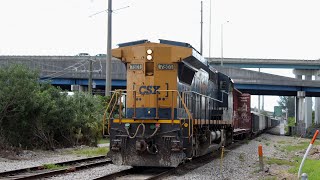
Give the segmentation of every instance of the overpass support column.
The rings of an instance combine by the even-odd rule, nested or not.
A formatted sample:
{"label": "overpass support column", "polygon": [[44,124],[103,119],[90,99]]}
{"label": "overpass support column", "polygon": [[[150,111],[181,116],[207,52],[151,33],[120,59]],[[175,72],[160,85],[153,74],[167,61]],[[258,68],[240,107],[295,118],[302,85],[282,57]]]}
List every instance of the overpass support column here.
{"label": "overpass support column", "polygon": [[298,133],[303,136],[305,136],[306,132],[306,124],[304,120],[304,109],[305,111],[304,106],[305,91],[299,91],[297,92],[298,106],[298,112],[295,113],[298,114],[297,125],[298,129]]}
{"label": "overpass support column", "polygon": [[[315,124],[319,124],[320,122],[320,99],[319,97],[315,97]],[[315,80],[317,81],[320,81],[320,78],[318,72],[315,76]]]}
{"label": "overpass support column", "polygon": [[[310,127],[312,124],[312,97],[306,97],[305,100],[305,118],[306,128]],[[305,80],[307,80],[311,81],[312,79],[312,75],[305,75]]]}
{"label": "overpass support column", "polygon": [[[299,121],[299,102],[298,93],[297,96],[295,98],[295,118],[297,124]],[[302,80],[302,75],[297,75],[296,73],[295,78],[301,80]]]}
{"label": "overpass support column", "polygon": [[85,87],[80,85],[71,85],[71,91],[77,91],[81,92],[85,91]]}

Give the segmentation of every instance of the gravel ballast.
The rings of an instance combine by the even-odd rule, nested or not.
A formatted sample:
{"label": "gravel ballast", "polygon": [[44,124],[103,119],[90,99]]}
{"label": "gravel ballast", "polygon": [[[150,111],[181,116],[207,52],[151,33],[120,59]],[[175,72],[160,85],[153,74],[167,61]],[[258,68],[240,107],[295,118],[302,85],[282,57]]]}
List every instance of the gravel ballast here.
{"label": "gravel ballast", "polygon": [[[287,158],[286,152],[279,150],[282,142],[296,143],[297,138],[267,134],[263,134],[252,140],[243,142],[242,145],[229,152],[227,147],[223,159],[222,167],[220,170],[220,158],[216,158],[210,162],[198,168],[180,175],[176,174],[165,178],[170,180],[189,179],[241,179],[258,180],[271,177],[292,179],[295,175],[284,173],[289,167],[284,166],[270,165],[265,164],[264,172],[259,172],[258,149],[260,143],[263,147],[263,153],[265,157],[269,157],[282,159]],[[45,152],[41,151],[37,152],[29,151],[25,151],[21,157],[16,160],[11,160],[3,158],[0,158],[0,172],[16,169],[29,167],[77,159],[83,158],[85,157],[72,154],[68,154],[60,152]],[[71,172],[65,175],[61,175],[54,177],[49,178],[51,179],[92,179],[129,168],[129,166],[118,166],[111,164],[76,172]],[[220,152],[217,152],[220,157]]]}
{"label": "gravel ballast", "polygon": [[281,152],[275,148],[277,143],[283,141],[289,141],[293,139],[292,137],[280,136],[273,135],[267,134],[263,134],[258,137],[236,148],[231,151],[227,152],[223,158],[222,167],[220,171],[220,158],[216,158],[211,162],[188,173],[183,175],[175,175],[168,178],[168,179],[173,180],[198,179],[196,180],[219,179],[226,179],[230,180],[237,179],[259,180],[261,179],[274,177],[289,178],[294,176],[292,175],[283,173],[279,173],[283,167],[274,166],[274,165],[271,166],[264,163],[264,172],[259,172],[259,165],[258,146],[261,144],[263,147],[263,155],[266,157],[281,158],[285,157],[285,152]]}

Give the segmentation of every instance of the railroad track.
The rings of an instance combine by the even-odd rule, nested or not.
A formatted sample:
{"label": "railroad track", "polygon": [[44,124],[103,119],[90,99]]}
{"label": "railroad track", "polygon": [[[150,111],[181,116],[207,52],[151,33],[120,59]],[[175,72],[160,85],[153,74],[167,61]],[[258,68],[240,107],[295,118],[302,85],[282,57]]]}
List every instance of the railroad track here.
{"label": "railroad track", "polygon": [[128,169],[118,172],[106,175],[95,179],[96,180],[119,180],[132,179],[147,180],[151,180],[160,179],[165,177],[169,175],[175,171],[175,168],[147,167],[133,167],[129,169]]}
{"label": "railroad track", "polygon": [[[129,179],[150,180],[162,179],[164,178],[171,175],[176,174],[182,175],[187,173],[208,163],[217,158],[220,158],[220,152],[222,151],[215,151],[215,152],[196,158],[193,159],[175,168],[170,168],[148,167],[132,167],[132,168],[106,175],[95,179],[96,180],[122,180]],[[244,141],[236,141],[236,142],[230,145],[225,148],[224,154],[228,154],[231,150],[235,149],[243,144]]]}
{"label": "railroad track", "polygon": [[44,165],[26,168],[14,170],[10,171],[0,172],[0,180],[5,179],[9,180],[18,179],[35,179],[53,176],[70,172],[73,172],[79,170],[100,166],[111,163],[111,160],[107,159],[106,160],[106,156],[97,156],[95,157],[85,158],[81,159],[63,162],[58,163],[50,164],[51,168],[50,169],[49,165]]}

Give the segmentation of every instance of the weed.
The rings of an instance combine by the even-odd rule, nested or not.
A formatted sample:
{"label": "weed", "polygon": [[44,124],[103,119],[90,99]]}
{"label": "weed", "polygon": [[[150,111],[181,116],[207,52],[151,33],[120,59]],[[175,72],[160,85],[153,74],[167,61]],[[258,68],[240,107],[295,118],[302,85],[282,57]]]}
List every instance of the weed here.
{"label": "weed", "polygon": [[244,153],[240,153],[239,158],[240,161],[243,162],[245,161],[245,157]]}
{"label": "weed", "polygon": [[268,142],[265,143],[267,147],[268,146],[271,144]]}
{"label": "weed", "polygon": [[51,170],[61,169],[65,167],[63,166],[62,166],[54,164],[45,164],[43,165],[45,169],[53,169]]}
{"label": "weed", "polygon": [[266,177],[260,180],[277,180],[277,178],[273,176],[272,177],[268,176],[270,177]]}
{"label": "weed", "polygon": [[285,165],[294,166],[298,163],[290,161],[289,160],[281,159],[274,158],[270,158],[265,161],[267,162],[265,163],[270,164]]}
{"label": "weed", "polygon": [[282,149],[287,151],[290,152],[295,151],[299,151],[307,148],[308,146],[309,145],[302,144],[298,145],[289,145],[281,147],[284,148]]}
{"label": "weed", "polygon": [[98,144],[105,144],[110,142],[111,141],[107,138],[103,138],[98,140]]}
{"label": "weed", "polygon": [[254,173],[259,173],[260,172],[260,168],[256,168],[253,172]]}

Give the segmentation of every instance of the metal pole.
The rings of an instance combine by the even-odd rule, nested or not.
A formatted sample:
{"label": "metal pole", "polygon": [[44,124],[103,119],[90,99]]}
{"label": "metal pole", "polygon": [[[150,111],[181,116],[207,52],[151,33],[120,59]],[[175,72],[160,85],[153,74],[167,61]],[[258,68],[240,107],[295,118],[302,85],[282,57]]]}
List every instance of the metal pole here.
{"label": "metal pole", "polygon": [[89,59],[90,63],[89,61],[89,75],[88,88],[88,92],[91,96],[92,94],[92,75],[93,71],[92,73],[93,69],[92,71],[93,67],[91,66],[93,66],[93,62],[92,59]]}
{"label": "metal pole", "polygon": [[211,0],[210,1],[210,9],[209,24],[209,60],[211,57]]}
{"label": "metal pole", "polygon": [[[260,115],[260,103],[261,105],[260,100],[261,96],[259,94],[258,96],[258,112]],[[259,71],[260,73],[260,69],[259,67]]]}
{"label": "metal pole", "polygon": [[261,108],[263,112],[264,110],[264,95],[262,95],[262,106],[261,104],[262,108]]}
{"label": "metal pole", "polygon": [[223,24],[221,24],[221,66],[223,66]]}
{"label": "metal pole", "polygon": [[111,62],[112,58],[111,53],[111,49],[112,43],[111,45],[112,39],[111,40],[112,36],[112,0],[108,0],[108,24],[107,41],[107,50],[106,67],[106,79],[105,90],[105,94],[106,96],[110,96],[111,86]]}
{"label": "metal pole", "polygon": [[201,23],[201,28],[200,43],[200,53],[202,56],[203,48],[203,1],[201,1],[201,20],[200,25]]}

